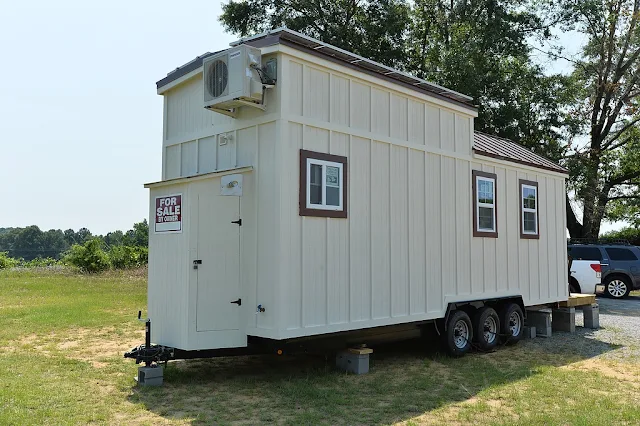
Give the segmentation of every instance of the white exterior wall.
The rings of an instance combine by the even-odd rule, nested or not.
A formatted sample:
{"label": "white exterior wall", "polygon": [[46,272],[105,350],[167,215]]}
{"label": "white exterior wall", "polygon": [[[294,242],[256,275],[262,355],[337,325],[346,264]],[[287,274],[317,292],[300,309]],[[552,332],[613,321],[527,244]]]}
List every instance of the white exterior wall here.
{"label": "white exterior wall", "polygon": [[[165,102],[163,149],[163,180],[249,165],[255,169],[245,177],[241,208],[241,287],[248,335],[279,339],[430,319],[443,316],[448,302],[522,295],[527,306],[556,301],[567,297],[564,184],[563,175],[478,156],[472,153],[474,111],[414,91],[283,46],[276,46],[278,53],[278,85],[268,93],[266,112],[243,107],[237,120],[203,109],[200,73],[164,92]],[[150,236],[149,306],[155,342],[184,349],[188,318],[193,316],[184,288],[175,284],[181,279],[188,283],[192,259],[187,242],[172,243],[165,237]],[[299,149],[348,156],[348,219],[335,219],[299,216]],[[497,173],[498,238],[474,238],[472,228],[471,170],[475,169]],[[518,178],[539,181],[540,240],[520,239]],[[254,314],[258,303],[267,309],[264,313]],[[222,146],[221,135],[232,136]],[[181,192],[188,193],[189,183],[184,183]]]}
{"label": "white exterior wall", "polygon": [[[556,301],[567,297],[564,182],[560,174],[474,156],[472,150],[474,112],[383,81],[299,52],[287,50],[279,65],[283,70],[283,122],[281,164],[279,285],[280,289],[280,324],[276,333],[256,331],[264,337],[286,338],[422,320],[442,317],[449,302],[522,295],[526,306]],[[299,216],[299,149],[348,156],[348,219]],[[472,186],[471,170],[475,169],[497,174],[498,238],[473,237]],[[540,240],[520,239],[518,178],[539,181]]]}

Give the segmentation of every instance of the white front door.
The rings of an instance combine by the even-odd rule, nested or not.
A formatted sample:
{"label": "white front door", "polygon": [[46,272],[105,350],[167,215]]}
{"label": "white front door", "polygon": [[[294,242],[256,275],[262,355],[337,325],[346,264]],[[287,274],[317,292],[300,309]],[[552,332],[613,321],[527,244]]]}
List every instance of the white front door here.
{"label": "white front door", "polygon": [[240,218],[240,199],[236,196],[220,196],[220,179],[215,179],[200,186],[197,203],[198,212],[197,227],[197,263],[197,282],[196,328],[198,332],[227,331],[220,335],[229,336],[228,331],[237,330],[241,334],[241,296],[239,275],[240,271],[240,226],[237,222]]}

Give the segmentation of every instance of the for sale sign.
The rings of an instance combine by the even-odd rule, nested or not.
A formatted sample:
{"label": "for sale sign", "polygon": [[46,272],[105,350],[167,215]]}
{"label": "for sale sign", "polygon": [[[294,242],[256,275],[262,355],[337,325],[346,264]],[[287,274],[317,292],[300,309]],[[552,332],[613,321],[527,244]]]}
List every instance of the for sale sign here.
{"label": "for sale sign", "polygon": [[155,197],[155,232],[182,232],[182,207],[181,203],[182,199],[182,194],[173,194],[175,195],[170,195]]}

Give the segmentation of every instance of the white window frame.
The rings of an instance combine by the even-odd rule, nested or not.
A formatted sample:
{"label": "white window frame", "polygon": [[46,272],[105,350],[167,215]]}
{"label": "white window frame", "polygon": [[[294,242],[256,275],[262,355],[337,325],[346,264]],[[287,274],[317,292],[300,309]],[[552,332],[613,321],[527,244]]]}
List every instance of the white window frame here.
{"label": "white window frame", "polygon": [[[306,187],[306,208],[311,209],[339,211],[344,211],[343,200],[344,185],[343,172],[343,163],[320,160],[312,158],[307,158]],[[326,205],[326,166],[335,167],[339,169],[339,206]],[[321,183],[322,187],[322,204],[315,204],[311,203],[311,165],[318,165],[322,166]]]}
{"label": "white window frame", "polygon": [[[521,218],[522,234],[527,235],[539,235],[538,222],[538,189],[536,186],[525,184],[521,184],[521,201],[520,199],[521,207]],[[535,209],[525,208],[524,199],[525,201],[524,190],[526,189],[532,189],[535,194]],[[525,230],[525,212],[531,213],[535,213],[535,232]]]}
{"label": "white window frame", "polygon": [[[478,175],[476,178],[476,232],[483,232],[492,233],[496,232],[497,223],[496,212],[496,179]],[[486,181],[492,183],[493,193],[493,204],[483,203],[480,202],[480,181]],[[480,207],[487,208],[491,208],[493,212],[493,228],[480,228]]]}

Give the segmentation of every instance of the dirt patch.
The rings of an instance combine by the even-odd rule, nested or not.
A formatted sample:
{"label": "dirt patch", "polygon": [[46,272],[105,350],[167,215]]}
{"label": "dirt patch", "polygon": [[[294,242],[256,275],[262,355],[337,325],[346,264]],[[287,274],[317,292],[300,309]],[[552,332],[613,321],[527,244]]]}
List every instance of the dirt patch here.
{"label": "dirt patch", "polygon": [[611,364],[598,359],[592,359],[594,358],[560,367],[561,369],[568,370],[586,371],[587,372],[595,371],[604,376],[619,381],[623,382],[635,388],[640,388],[640,377],[627,370],[621,371],[615,368]]}
{"label": "dirt patch", "polygon": [[55,354],[61,354],[68,358],[88,362],[95,368],[102,368],[107,366],[106,359],[112,357],[121,357],[123,353],[140,344],[144,341],[144,330],[131,327],[123,330],[112,327],[98,329],[80,328],[61,331],[44,335],[30,334],[10,343],[4,350],[14,352],[19,349],[34,351],[47,356],[51,356]]}

